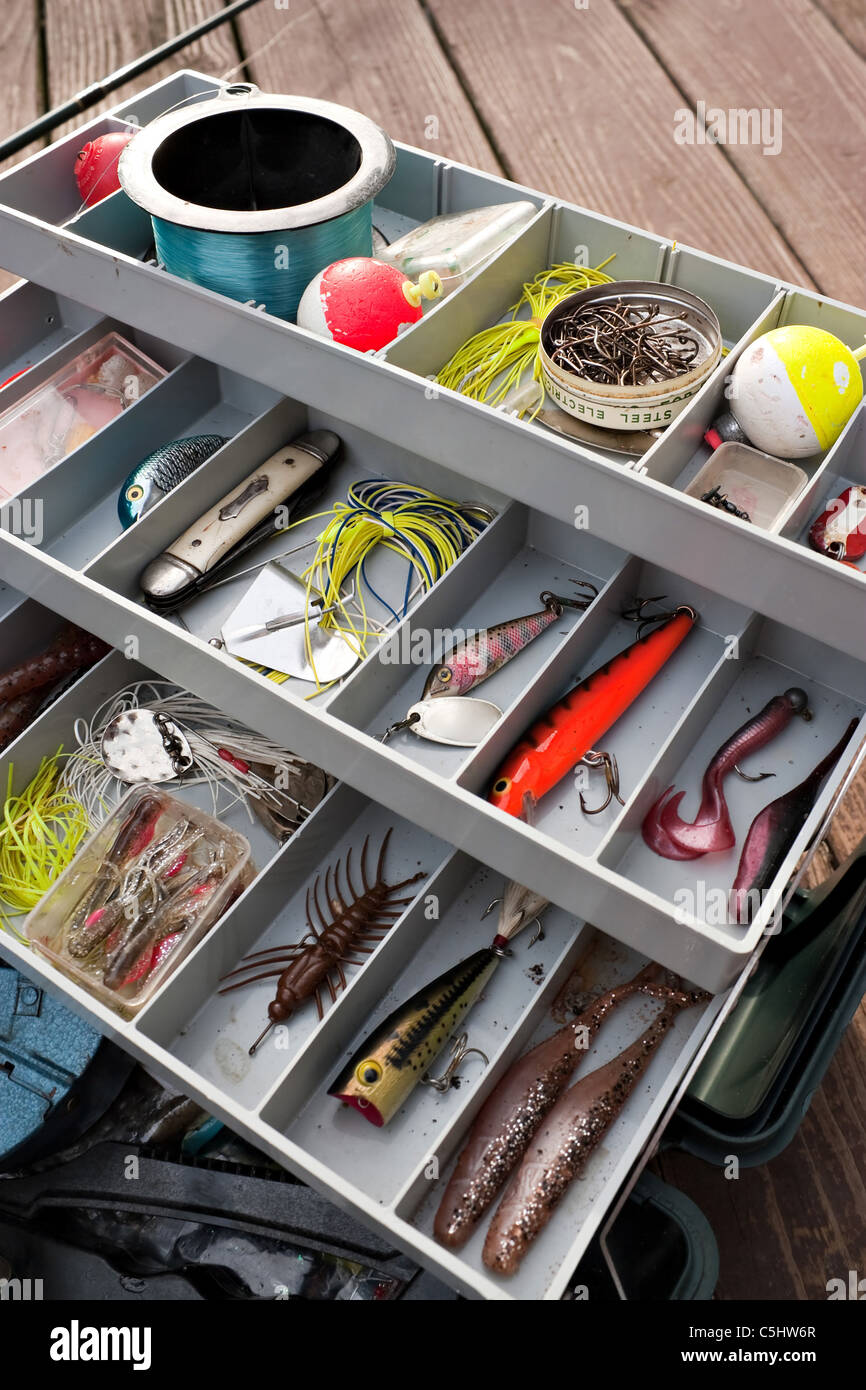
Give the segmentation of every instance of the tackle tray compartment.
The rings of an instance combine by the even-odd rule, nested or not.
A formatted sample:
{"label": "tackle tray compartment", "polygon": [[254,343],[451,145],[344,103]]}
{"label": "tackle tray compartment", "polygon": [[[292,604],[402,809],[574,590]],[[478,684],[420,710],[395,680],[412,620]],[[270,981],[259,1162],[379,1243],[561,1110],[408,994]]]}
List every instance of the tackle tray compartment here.
{"label": "tackle tray compartment", "polygon": [[[767,534],[683,494],[706,455],[702,431],[722,406],[727,375],[743,346],[779,322],[815,322],[855,344],[863,337],[865,313],[521,187],[401,145],[395,174],[374,210],[374,223],[390,238],[436,214],[516,198],[533,200],[537,216],[492,259],[383,352],[366,357],[168,274],[152,261],[150,220],[120,192],[81,214],[65,176],[83,140],[148,119],[178,102],[218,90],[213,78],[182,72],[0,176],[0,224],[6,263],[32,280],[0,297],[0,346],[9,372],[47,359],[77,336],[117,326],[170,370],[124,421],[115,421],[45,475],[42,537],[26,537],[22,525],[39,492],[16,496],[0,510],[0,620],[12,643],[9,660],[28,654],[31,617],[50,637],[56,610],[119,648],[62,694],[0,758],[20,788],[110,693],[148,669],[190,689],[343,779],[282,849],[239,813],[260,872],[254,883],[128,1024],[3,933],[0,950],[148,1065],[472,1297],[559,1298],[619,1188],[671,1114],[714,1031],[733,1004],[769,928],[865,752],[866,662],[862,578],[807,547],[807,526],[836,488],[862,480],[863,406],[831,451],[807,464],[808,486]],[[300,430],[333,427],[347,443],[328,501],[354,476],[394,475],[494,509],[496,518],[430,592],[417,598],[396,632],[396,662],[377,645],[339,688],[308,701],[298,681],[277,684],[208,645],[236,586],[197,601],[189,630],[140,606],[136,584],[143,565],[257,463]],[[424,1172],[434,1157],[444,1175],[489,1088],[520,1051],[552,1028],[547,1007],[578,963],[593,991],[630,974],[649,956],[717,994],[710,1005],[682,1016],[637,1093],[567,1201],[572,1220],[555,1218],[513,1281],[498,1280],[480,1266],[478,1237],[459,1255],[436,1246],[429,1232],[436,1197]],[[661,439],[638,461],[580,443],[435,386],[434,375],[468,334],[503,315],[526,278],[559,256],[597,263],[613,252],[612,274],[657,277],[693,291],[718,309],[729,354]],[[805,686],[819,718],[791,729],[767,750],[780,775],[763,789],[728,787],[739,840],[756,810],[808,772],[854,714],[860,719],[751,927],[713,921],[707,895],[733,876],[730,856],[690,874],[650,855],[638,837],[642,814],[669,782],[688,790],[688,816],[707,756],[759,703],[793,683]],[[468,1022],[490,1065],[467,1058],[461,1088],[443,1097],[421,1088],[382,1133],[323,1094],[343,1058],[393,1005],[490,937],[476,919],[506,875],[549,894],[545,941],[503,963]],[[621,613],[638,591],[696,604],[701,624],[611,735],[628,804],[581,820],[577,784],[551,792],[534,827],[503,817],[483,796],[498,762],[538,713],[634,635]],[[313,877],[372,828],[371,843],[393,823],[396,870],[420,862],[432,875],[320,1023],[309,1008],[288,1028],[288,1046],[243,1062],[244,1043],[270,997],[260,986],[219,997],[213,987],[249,950],[288,938]],[[569,612],[478,693],[499,703],[504,716],[477,749],[437,749],[404,732],[383,746],[378,738],[418,695],[428,668],[402,658],[413,631],[435,632],[535,611],[539,592],[583,577],[600,591],[585,613]],[[228,443],[132,529],[122,534],[113,508],[122,479],[145,453],[172,438],[209,429],[230,436]],[[30,388],[29,373],[0,390],[0,406]],[[677,900],[679,888],[693,893],[695,912]],[[442,921],[424,914],[434,896]]]}

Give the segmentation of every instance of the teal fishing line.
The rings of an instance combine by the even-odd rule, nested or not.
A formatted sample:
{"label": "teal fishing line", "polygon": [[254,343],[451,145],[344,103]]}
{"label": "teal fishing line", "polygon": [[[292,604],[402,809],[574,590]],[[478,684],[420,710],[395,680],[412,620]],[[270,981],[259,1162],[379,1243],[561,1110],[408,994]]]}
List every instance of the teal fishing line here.
{"label": "teal fishing line", "polygon": [[371,200],[344,215],[324,222],[292,230],[254,233],[213,232],[186,227],[152,216],[157,257],[171,273],[239,301],[263,304],[269,314],[294,321],[303,291],[316,274],[334,262],[348,257],[372,255],[372,204]]}

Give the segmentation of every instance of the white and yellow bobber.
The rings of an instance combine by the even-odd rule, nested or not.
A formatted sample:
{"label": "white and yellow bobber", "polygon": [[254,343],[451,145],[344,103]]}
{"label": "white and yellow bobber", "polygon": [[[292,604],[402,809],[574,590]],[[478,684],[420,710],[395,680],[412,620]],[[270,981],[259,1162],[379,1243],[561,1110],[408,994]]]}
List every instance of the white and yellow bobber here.
{"label": "white and yellow bobber", "polygon": [[755,448],[785,459],[809,457],[831,447],[863,397],[863,384],[858,358],[866,354],[866,346],[855,353],[835,335],[817,327],[792,325],[768,331],[745,350],[733,370],[730,409]]}

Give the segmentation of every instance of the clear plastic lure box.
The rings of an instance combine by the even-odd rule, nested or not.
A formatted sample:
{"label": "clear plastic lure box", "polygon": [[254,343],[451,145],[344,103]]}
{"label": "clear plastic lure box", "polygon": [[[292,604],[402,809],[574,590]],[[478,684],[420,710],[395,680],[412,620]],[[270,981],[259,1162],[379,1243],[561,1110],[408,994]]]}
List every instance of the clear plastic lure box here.
{"label": "clear plastic lure box", "polygon": [[[808,526],[830,498],[865,480],[863,405],[831,449],[803,464],[807,482],[766,529],[723,514],[686,491],[710,455],[702,434],[725,405],[726,380],[746,344],[781,323],[817,323],[856,346],[866,332],[866,313],[567,203],[404,146],[373,222],[392,239],[438,214],[527,199],[537,212],[504,247],[384,351],[366,356],[170,275],[149,259],[150,220],[119,191],[80,215],[67,174],[83,141],[217,89],[215,80],[187,71],[163,82],[0,176],[0,261],[30,280],[0,298],[0,379],[114,329],[168,370],[141,401],[0,507],[0,648],[9,662],[36,652],[64,614],[117,647],[14,742],[2,758],[18,789],[97,706],[144,668],[185,686],[342,779],[291,840],[280,849],[236,807],[228,822],[251,839],[258,876],[129,1020],[6,934],[0,950],[165,1078],[472,1297],[557,1299],[582,1253],[642,1164],[748,972],[863,755],[866,701],[864,576],[809,547]],[[314,427],[335,429],[345,446],[322,507],[332,505],[355,477],[393,476],[490,507],[496,517],[429,593],[416,599],[396,632],[396,661],[373,649],[340,685],[313,700],[301,682],[274,683],[211,645],[249,580],[214,589],[183,610],[186,628],[141,606],[137,577],[149,561],[289,438]],[[478,1240],[455,1254],[432,1239],[436,1173],[446,1176],[477,1109],[508,1065],[551,1027],[550,1004],[576,968],[587,992],[628,977],[649,957],[716,994],[711,1004],[682,1015],[598,1154],[514,1281],[499,1280],[482,1266]],[[437,387],[434,376],[462,341],[506,312],[526,281],[551,262],[584,256],[595,265],[613,253],[616,278],[660,279],[704,298],[718,313],[728,355],[642,459],[587,445]],[[490,940],[481,914],[512,877],[550,897],[544,940],[528,951],[522,937],[466,1023],[490,1063],[467,1062],[459,1091],[420,1089],[382,1132],[327,1097],[327,1084],[378,1020],[423,983]],[[618,760],[625,804],[585,818],[577,786],[564,782],[530,826],[501,815],[485,798],[491,775],[525,728],[572,684],[628,644],[635,630],[621,615],[638,593],[696,606],[701,618],[686,643],[605,739]],[[351,848],[392,828],[389,878],[427,871],[417,896],[319,1022],[314,1005],[294,1017],[282,1045],[247,1056],[272,992],[269,983],[222,997],[217,984],[249,952],[296,939],[307,887]],[[539,593],[590,579],[599,595],[584,613],[568,612],[480,690],[504,715],[477,748],[436,746],[405,733],[382,745],[380,735],[418,699],[428,669],[411,661],[411,633],[483,626],[536,609]],[[718,745],[768,699],[794,684],[806,688],[815,719],[795,722],[759,756],[774,782],[726,784],[738,848],[685,865],[656,857],[639,838],[642,816],[670,783],[688,790],[682,814],[694,815],[702,771]],[[729,923],[723,907],[743,836],[756,810],[800,781],[855,717],[859,722],[749,927]],[[117,492],[134,463],[167,440],[211,431],[230,441],[126,533],[116,519]],[[587,1063],[596,1066],[631,1041],[651,1014],[639,1005],[610,1024]],[[0,391],[14,401],[23,377]]]}
{"label": "clear plastic lure box", "polygon": [[55,370],[49,377],[34,385],[29,374],[16,379],[26,394],[0,412],[0,498],[9,498],[38,480],[42,474],[135,404],[165,374],[165,370],[113,331],[84,347]]}
{"label": "clear plastic lure box", "polygon": [[[146,785],[134,787],[86,842],[22,926],[22,935],[55,966],[111,1008],[128,1018],[138,1011],[256,875],[247,838],[161,788]],[[135,851],[116,861],[110,852],[129,826]],[[99,919],[112,924],[111,932],[99,928]],[[158,884],[158,893],[150,890],[148,879]]]}

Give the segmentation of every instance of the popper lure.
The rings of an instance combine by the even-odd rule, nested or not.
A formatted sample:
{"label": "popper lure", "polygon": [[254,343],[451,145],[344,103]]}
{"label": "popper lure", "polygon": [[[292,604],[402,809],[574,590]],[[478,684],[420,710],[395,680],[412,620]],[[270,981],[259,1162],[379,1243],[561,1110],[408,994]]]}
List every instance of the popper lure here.
{"label": "popper lure", "polygon": [[[681,604],[673,612],[644,617],[643,610],[652,600],[646,599],[624,615],[640,623],[637,640],[576,685],[531,727],[498,769],[489,796],[490,803],[511,815],[528,819],[537,803],[582,760],[590,766],[604,766],[609,795],[600,807],[589,809],[581,792],[581,808],[592,815],[604,810],[614,796],[620,803],[618,766],[612,755],[596,750],[597,742],[638,697],[689,634],[698,618],[695,608]],[[654,630],[644,635],[643,628],[652,624]]]}
{"label": "popper lure", "polygon": [[452,1060],[442,1077],[430,1078],[426,1071],[483,991],[502,959],[509,954],[508,943],[526,926],[535,920],[547,905],[547,900],[513,881],[507,885],[501,904],[497,933],[490,945],[474,953],[431,981],[388,1016],[364,1042],[329,1089],[328,1094],[356,1108],[373,1126],[384,1127],[394,1116],[420,1082],[444,1091],[449,1087],[457,1067],[470,1052],[467,1034],[458,1035],[452,1046]]}
{"label": "popper lure", "polygon": [[703,776],[701,803],[694,823],[685,822],[677,812],[685,793],[669,786],[653,805],[643,821],[642,832],[645,843],[662,857],[685,860],[731,848],[736,840],[723,790],[723,780],[731,770],[746,781],[760,781],[775,774],[765,772],[752,777],[739,770],[738,763],[741,758],[763,747],[786,728],[795,715],[809,722],[812,717],[806,693],[801,688],[793,687],[771,699],[754,717],[738,728],[713,756]]}

